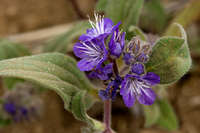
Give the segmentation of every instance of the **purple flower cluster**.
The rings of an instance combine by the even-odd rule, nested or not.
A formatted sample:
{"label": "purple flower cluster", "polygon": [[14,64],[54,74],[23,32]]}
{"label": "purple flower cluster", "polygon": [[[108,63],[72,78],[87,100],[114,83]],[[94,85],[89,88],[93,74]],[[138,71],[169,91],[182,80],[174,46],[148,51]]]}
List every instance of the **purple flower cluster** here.
{"label": "purple flower cluster", "polygon": [[14,120],[15,122],[19,122],[25,120],[29,120],[40,115],[42,100],[34,94],[33,88],[30,88],[30,84],[18,84],[13,90],[9,91],[4,94],[2,98],[3,102],[2,107],[2,112],[4,112],[8,119]]}
{"label": "purple flower cluster", "polygon": [[[95,22],[90,21],[92,28],[88,29],[86,33],[79,38],[80,42],[76,43],[74,47],[74,52],[77,57],[81,58],[77,65],[81,71],[90,71],[89,77],[93,78],[97,78],[104,81],[105,85],[107,85],[107,89],[99,91],[99,96],[104,100],[112,99],[114,100],[118,92],[120,92],[120,94],[123,98],[124,102],[127,107],[130,107],[134,105],[136,98],[139,103],[146,105],[150,105],[154,103],[156,95],[155,94],[151,87],[159,83],[160,81],[160,77],[152,72],[145,72],[145,68],[144,64],[148,61],[152,46],[149,44],[140,40],[139,38],[135,37],[126,45],[125,42],[125,32],[120,31],[119,27],[121,23],[114,25],[112,21],[108,18],[104,18],[95,14]],[[127,74],[123,75],[120,75],[116,61],[116,60],[122,59],[129,70]]]}
{"label": "purple flower cluster", "polygon": [[3,105],[3,109],[5,110],[7,114],[11,116],[13,120],[17,122],[22,120],[24,119],[28,119],[28,114],[29,112],[27,108],[25,107],[16,105],[13,101],[6,101]]}

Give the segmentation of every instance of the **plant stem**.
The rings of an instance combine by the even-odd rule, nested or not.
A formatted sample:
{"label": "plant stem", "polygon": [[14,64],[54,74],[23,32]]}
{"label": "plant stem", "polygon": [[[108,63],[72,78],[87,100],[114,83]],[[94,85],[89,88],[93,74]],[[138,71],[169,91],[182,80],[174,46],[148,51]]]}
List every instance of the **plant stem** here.
{"label": "plant stem", "polygon": [[[111,128],[111,112],[112,106],[111,108],[112,104],[112,100],[110,99],[106,100],[104,102],[104,117],[105,131],[102,133],[113,133],[112,129]],[[119,75],[119,71],[117,65],[116,60],[114,60],[111,58],[110,57],[110,61],[113,62],[113,67],[114,73],[116,77]]]}
{"label": "plant stem", "polygon": [[102,133],[113,133],[111,127],[111,100],[109,99],[110,100],[105,100],[104,103],[104,120],[105,128],[106,128],[104,132]]}
{"label": "plant stem", "polygon": [[113,67],[115,75],[118,76],[119,74],[118,66],[117,65],[116,60],[113,60]]}

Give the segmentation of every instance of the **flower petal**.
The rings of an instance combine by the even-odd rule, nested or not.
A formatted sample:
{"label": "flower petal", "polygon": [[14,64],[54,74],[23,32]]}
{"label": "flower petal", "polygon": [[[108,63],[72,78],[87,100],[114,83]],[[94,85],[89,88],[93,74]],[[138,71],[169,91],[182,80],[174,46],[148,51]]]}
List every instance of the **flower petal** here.
{"label": "flower petal", "polygon": [[116,42],[113,46],[111,50],[110,48],[111,52],[111,54],[117,56],[115,57],[119,58],[122,52],[122,49],[120,43]]}
{"label": "flower petal", "polygon": [[104,23],[104,30],[106,33],[110,32],[111,34],[113,26],[114,25],[111,19],[107,18],[105,18],[103,19]]}
{"label": "flower petal", "polygon": [[136,63],[134,64],[133,64],[131,69],[133,73],[138,74],[139,75],[144,74],[144,65],[140,63]]}
{"label": "flower petal", "polygon": [[123,50],[125,46],[125,32],[123,32],[121,38],[121,46]]}
{"label": "flower petal", "polygon": [[81,41],[87,41],[92,39],[91,36],[87,35],[88,34],[84,34],[80,36],[79,39]]}
{"label": "flower petal", "polygon": [[8,113],[12,115],[15,115],[17,110],[16,105],[12,103],[5,103],[3,106],[4,110]]}
{"label": "flower petal", "polygon": [[100,90],[98,94],[99,94],[99,95],[103,101],[106,100],[108,100],[110,97],[108,93],[106,93],[108,92],[104,90]]}
{"label": "flower petal", "polygon": [[90,79],[94,78],[97,78],[97,72],[95,71],[93,71],[88,74],[88,78],[92,78]]}
{"label": "flower petal", "polygon": [[107,64],[107,65],[103,67],[101,66],[97,66],[95,70],[90,73],[89,76],[91,78],[98,78],[102,80],[108,80],[112,74],[113,70],[113,66],[111,62],[110,64]]}
{"label": "flower petal", "polygon": [[142,79],[145,80],[146,83],[152,86],[157,84],[160,83],[160,77],[154,73],[152,72],[147,72],[146,75],[143,76]]}
{"label": "flower petal", "polygon": [[74,51],[75,55],[83,59],[80,62],[79,60],[78,67],[79,67],[81,71],[89,71],[93,69],[94,67],[98,67],[107,59],[107,55],[108,53],[105,47],[104,42],[96,39],[92,39],[92,40],[84,42],[78,43],[76,43],[74,47]]}
{"label": "flower petal", "polygon": [[104,73],[98,73],[97,76],[99,79],[104,80],[108,80],[109,78],[108,74]]}
{"label": "flower petal", "polygon": [[82,58],[86,57],[88,56],[84,53],[89,51],[87,49],[83,44],[79,42],[75,44],[73,49],[74,53],[77,57]]}
{"label": "flower petal", "polygon": [[142,52],[142,53],[139,54],[137,58],[137,60],[138,62],[147,63],[147,62],[149,58],[150,57],[146,54]]}
{"label": "flower petal", "polygon": [[121,84],[120,95],[124,96],[122,95],[128,95],[129,92],[130,82],[128,74],[124,77],[124,79]]}
{"label": "flower petal", "polygon": [[140,90],[142,91],[141,92],[140,96],[137,96],[137,100],[138,100],[140,104],[148,105],[152,105],[154,103],[156,96],[156,95],[152,89],[150,88],[144,88]]}
{"label": "flower petal", "polygon": [[121,96],[123,97],[123,100],[126,106],[129,108],[133,106],[135,102],[135,98],[133,94],[131,93],[127,94],[129,95],[125,95]]}
{"label": "flower petal", "polygon": [[122,22],[118,22],[114,27],[113,25],[112,32],[116,31],[119,27],[119,26],[121,23]]}
{"label": "flower petal", "polygon": [[134,62],[135,58],[134,60],[134,56],[133,56],[129,53],[125,53],[123,57],[124,62],[128,65],[129,65]]}
{"label": "flower petal", "polygon": [[86,58],[84,58],[77,63],[78,68],[82,71],[89,71],[93,69],[94,67],[98,65],[99,61],[98,60],[94,60]]}
{"label": "flower petal", "polygon": [[121,35],[121,31],[120,33],[118,28],[120,23],[117,24],[117,25],[113,27],[112,37],[111,38],[109,44],[108,44],[111,55],[116,56],[118,59],[121,54],[124,48],[125,42],[125,33],[124,31]]}
{"label": "flower petal", "polygon": [[131,85],[131,81],[133,80],[130,79],[131,75],[129,74],[127,74],[121,84],[122,86],[120,90],[120,95],[122,95],[123,99],[124,102],[127,107],[129,107],[133,106],[133,105],[135,101],[134,92],[131,90],[133,89]]}

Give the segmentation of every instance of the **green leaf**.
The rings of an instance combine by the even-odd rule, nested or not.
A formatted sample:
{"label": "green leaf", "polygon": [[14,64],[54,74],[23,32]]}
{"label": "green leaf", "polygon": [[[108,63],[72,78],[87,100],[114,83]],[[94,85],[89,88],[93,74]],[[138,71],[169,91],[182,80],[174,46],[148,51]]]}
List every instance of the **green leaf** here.
{"label": "green leaf", "polygon": [[11,122],[11,120],[10,119],[6,119],[0,118],[0,128],[3,127],[4,127],[10,124]]}
{"label": "green leaf", "polygon": [[177,130],[178,128],[178,121],[175,113],[172,107],[167,100],[161,99],[163,100],[158,100],[158,102],[157,102],[160,108],[160,116],[157,122],[157,124],[163,128],[171,131],[173,130]]}
{"label": "green leaf", "polygon": [[175,113],[172,107],[169,102],[165,99],[158,99],[153,105],[149,106],[143,106],[145,118],[145,127],[149,127],[156,124],[165,129],[172,131],[178,129],[178,121]]}
{"label": "green leaf", "polygon": [[138,23],[141,12],[143,6],[144,0],[128,0],[127,2],[123,2],[127,4],[126,5],[124,8],[125,12],[124,10],[123,19],[124,20],[123,23],[124,23],[123,26],[125,29],[129,29],[127,28],[132,25],[137,25]]}
{"label": "green leaf", "polygon": [[13,89],[14,86],[19,82],[23,82],[24,80],[17,78],[3,78],[3,84],[4,88],[11,89],[9,90]]}
{"label": "green leaf", "polygon": [[56,52],[65,53],[71,51],[72,51],[73,47],[73,43],[74,39],[75,39],[79,36],[86,32],[86,30],[89,26],[89,22],[85,21],[80,21],[82,22],[78,22],[73,25],[70,30],[63,34],[58,36],[55,38],[51,40],[49,40],[43,49],[44,52]]}
{"label": "green leaf", "polygon": [[[13,58],[18,57],[30,55],[30,51],[21,44],[12,42],[8,40],[4,39],[0,39],[0,60]],[[11,89],[14,84],[20,81],[21,80],[10,78],[5,78],[7,79],[3,79],[3,83],[4,87]]]}
{"label": "green leaf", "polygon": [[119,21],[123,21],[123,15],[125,4],[124,0],[111,0],[107,1],[107,7],[106,5],[105,13],[106,17],[110,18],[114,23],[118,23]]}
{"label": "green leaf", "polygon": [[97,130],[86,127],[82,127],[84,128],[81,128],[81,133],[102,133],[102,131]]}
{"label": "green leaf", "polygon": [[[142,30],[138,27],[134,26],[130,26],[127,34],[128,34],[128,35],[129,36],[131,36],[129,37],[131,38],[127,40],[129,40],[134,36],[139,36],[141,40],[146,41],[147,41],[147,39],[145,35]],[[129,34],[132,34],[130,35]]]}
{"label": "green leaf", "polygon": [[161,38],[156,42],[154,48],[153,46],[152,54],[149,61],[146,65],[147,71],[152,72],[153,72],[159,75],[161,79],[161,84],[166,84],[174,82],[180,79],[190,68],[191,64],[191,60],[190,53],[188,48],[186,34],[184,30],[180,25],[176,24],[177,28],[178,27],[180,34],[181,32],[181,36],[180,38],[177,34],[177,37],[167,36]]}
{"label": "green leaf", "polygon": [[108,18],[112,19],[114,23],[117,23],[121,21],[124,29],[126,30],[132,25],[137,25],[139,18],[140,14],[144,1],[145,0],[126,0],[128,1],[120,0],[109,0],[108,2],[107,0],[107,5],[105,9],[105,13]]}
{"label": "green leaf", "polygon": [[[0,76],[9,77],[14,77],[21,78],[26,80],[31,81],[46,88],[53,90],[63,99],[65,105],[65,109],[72,112],[77,119],[87,122],[92,128],[102,130],[104,126],[99,122],[87,116],[86,111],[91,105],[91,103],[95,101],[94,97],[89,94],[93,88],[93,87],[83,72],[82,72],[76,67],[76,63],[74,59],[68,56],[62,54],[56,53],[48,53],[39,55],[24,57],[0,61]],[[90,98],[90,103],[86,102]],[[88,95],[84,94],[88,91]]]}
{"label": "green leaf", "polygon": [[[168,17],[165,11],[164,6],[163,6],[161,1],[159,0],[153,0],[145,2],[143,9],[143,11],[141,17],[141,23],[140,23],[143,29],[144,28],[150,30],[154,32],[161,32],[165,27],[166,26]],[[154,24],[151,23],[153,22]]]}
{"label": "green leaf", "polygon": [[4,39],[0,39],[0,60],[6,59],[13,58],[17,57],[30,55],[30,51],[21,44],[11,42],[11,41]]}
{"label": "green leaf", "polygon": [[158,104],[154,103],[156,104],[154,104],[150,106],[143,106],[144,113],[145,117],[145,127],[149,127],[155,124],[158,120],[160,116],[160,110]]}
{"label": "green leaf", "polygon": [[81,91],[77,93],[76,94],[73,98],[72,101],[72,112],[76,118],[77,119],[81,120],[82,121],[88,121],[86,122],[90,124],[90,127],[96,127],[92,129],[94,130],[103,129],[99,131],[103,131],[104,127],[101,123],[93,119],[86,114],[86,110],[84,109],[86,109],[85,105],[84,101],[85,102],[84,98],[86,94],[86,92],[85,91]]}
{"label": "green leaf", "polygon": [[98,0],[97,4],[96,5],[96,10],[99,11],[104,11],[106,7],[108,0]]}

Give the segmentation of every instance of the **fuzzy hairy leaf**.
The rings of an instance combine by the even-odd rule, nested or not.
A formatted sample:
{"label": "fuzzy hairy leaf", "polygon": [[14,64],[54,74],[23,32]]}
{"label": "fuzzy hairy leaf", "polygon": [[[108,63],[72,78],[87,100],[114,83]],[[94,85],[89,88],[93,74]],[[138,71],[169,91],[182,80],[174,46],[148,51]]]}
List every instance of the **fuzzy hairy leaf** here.
{"label": "fuzzy hairy leaf", "polygon": [[144,28],[150,30],[154,32],[158,32],[160,33],[165,27],[166,26],[168,17],[166,12],[165,11],[164,7],[162,3],[162,1],[158,0],[152,0],[145,2],[142,13],[141,18],[140,24],[142,28]]}
{"label": "fuzzy hairy leaf", "polygon": [[56,52],[65,53],[71,51],[72,51],[73,47],[73,40],[77,38],[79,36],[84,33],[89,26],[89,22],[85,21],[83,21],[75,23],[73,27],[71,27],[71,29],[65,33],[61,35],[60,35],[53,39],[48,41],[44,48],[43,49],[44,52]]}
{"label": "fuzzy hairy leaf", "polygon": [[[13,58],[18,57],[30,55],[30,51],[21,44],[15,43],[5,39],[0,39],[0,60]],[[14,84],[20,81],[19,79],[13,78],[4,78],[3,80],[3,84],[5,88],[7,88],[11,89]]]}
{"label": "fuzzy hairy leaf", "polygon": [[160,116],[160,111],[159,107],[156,103],[150,106],[143,106],[144,113],[145,117],[145,127],[149,127],[155,124],[158,120]]}
{"label": "fuzzy hairy leaf", "polygon": [[[142,30],[138,27],[134,26],[130,26],[128,32],[128,36],[130,36],[129,38],[131,38],[127,40],[129,40],[134,36],[139,36],[141,40],[142,38],[143,41],[147,41],[147,39],[145,35]],[[130,34],[131,35],[129,35],[129,34]]]}
{"label": "fuzzy hairy leaf", "polygon": [[30,55],[30,51],[22,45],[17,43],[12,42],[5,39],[0,39],[0,60],[6,59],[13,58],[17,57]]}
{"label": "fuzzy hairy leaf", "polygon": [[123,3],[126,3],[126,7],[125,5],[124,10],[125,10],[123,16],[124,22],[123,26],[125,29],[129,29],[127,28],[132,25],[137,25],[138,23],[141,12],[143,6],[144,0],[127,0],[129,1]]}
{"label": "fuzzy hairy leaf", "polygon": [[107,5],[105,9],[105,13],[106,17],[110,18],[114,23],[119,23],[117,22],[122,21],[124,9],[125,3],[123,0],[109,0],[107,3]]}
{"label": "fuzzy hairy leaf", "polygon": [[24,80],[17,78],[8,78],[6,77],[2,79],[3,81],[3,87],[11,90],[12,89],[13,89],[16,84],[20,82],[24,82]]}
{"label": "fuzzy hairy leaf", "polygon": [[123,0],[110,0],[106,2],[108,3],[107,4],[105,8],[105,13],[108,18],[110,18],[116,23],[121,21],[123,26],[123,28],[127,30],[131,25],[137,25],[139,18],[140,14],[144,1],[145,0],[127,0],[126,2]]}
{"label": "fuzzy hairy leaf", "polygon": [[[103,128],[103,126],[97,121],[89,117],[86,113],[86,109],[90,106],[92,101],[94,101],[94,98],[90,96],[85,96],[85,93],[90,91],[93,88],[91,84],[85,76],[83,72],[82,72],[76,67],[76,63],[74,59],[68,56],[62,54],[56,53],[48,53],[39,55],[23,57],[6,60],[0,61],[0,76],[9,77],[15,77],[24,79],[30,81],[47,88],[55,91],[63,100],[65,105],[65,109],[72,112],[77,119],[87,122],[91,127],[96,128]],[[84,101],[89,101],[90,98],[90,103]]]}
{"label": "fuzzy hairy leaf", "polygon": [[81,120],[82,121],[87,121],[90,125],[90,127],[96,127],[91,130],[94,130],[103,131],[104,127],[99,121],[96,121],[90,117],[86,114],[86,109],[85,104],[86,106],[84,98],[86,94],[86,91],[79,91],[72,99],[72,110],[73,108],[72,112],[76,118],[77,119]]}
{"label": "fuzzy hairy leaf", "polygon": [[157,122],[157,124],[163,128],[171,131],[173,130],[177,130],[178,128],[178,121],[175,113],[172,107],[167,100],[163,99],[162,100],[158,100],[158,102],[157,102],[159,106],[160,110],[160,116]]}
{"label": "fuzzy hairy leaf", "polygon": [[167,130],[168,130],[172,131],[177,129],[178,127],[178,121],[175,113],[172,107],[169,102],[165,99],[158,99],[153,105],[149,106],[143,106],[145,118],[145,126],[148,127],[149,127],[156,124],[161,127]]}
{"label": "fuzzy hairy leaf", "polygon": [[[147,71],[150,71],[155,73],[159,75],[161,79],[161,84],[166,84],[174,82],[180,79],[190,68],[191,64],[191,60],[190,53],[188,47],[187,41],[186,34],[184,30],[181,25],[176,24],[179,30],[179,33],[182,33],[175,37],[171,36],[167,36],[163,37],[158,40],[153,48],[152,54],[149,61],[146,65]],[[179,35],[180,35],[182,36],[180,37]]]}

